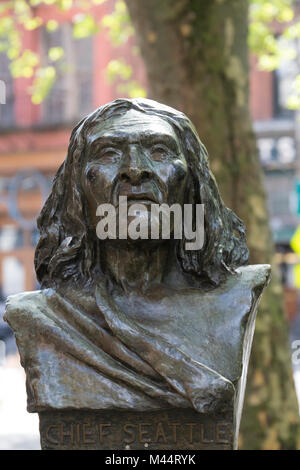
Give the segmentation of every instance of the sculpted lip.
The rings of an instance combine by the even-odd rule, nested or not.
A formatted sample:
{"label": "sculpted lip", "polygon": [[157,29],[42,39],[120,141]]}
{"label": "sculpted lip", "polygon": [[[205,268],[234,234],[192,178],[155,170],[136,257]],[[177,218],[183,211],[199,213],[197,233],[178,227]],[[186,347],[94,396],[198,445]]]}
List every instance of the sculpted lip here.
{"label": "sculpted lip", "polygon": [[126,191],[121,191],[118,195],[115,206],[118,207],[119,203],[119,197],[121,196],[125,196],[127,197],[127,201],[128,203],[132,203],[136,202],[153,203],[159,204],[159,201],[157,197],[151,192],[147,192],[143,191],[139,192]]}
{"label": "sculpted lip", "polygon": [[142,201],[149,202],[158,203],[154,195],[153,194],[145,193],[138,193],[140,194],[133,193],[125,194],[126,197],[127,195],[127,200],[128,202],[135,201]]}

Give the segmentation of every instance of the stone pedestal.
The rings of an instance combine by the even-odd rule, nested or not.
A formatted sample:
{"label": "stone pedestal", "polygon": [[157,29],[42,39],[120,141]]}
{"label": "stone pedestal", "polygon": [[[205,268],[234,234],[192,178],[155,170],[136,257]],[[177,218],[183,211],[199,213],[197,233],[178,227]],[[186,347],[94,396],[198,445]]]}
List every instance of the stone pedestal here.
{"label": "stone pedestal", "polygon": [[162,411],[141,412],[123,411],[52,411],[39,413],[41,441],[42,449],[61,450],[142,450],[174,450],[178,449],[205,450],[214,449],[227,450],[233,449],[233,425],[232,416],[225,415],[211,416],[202,415],[192,410],[173,409]]}

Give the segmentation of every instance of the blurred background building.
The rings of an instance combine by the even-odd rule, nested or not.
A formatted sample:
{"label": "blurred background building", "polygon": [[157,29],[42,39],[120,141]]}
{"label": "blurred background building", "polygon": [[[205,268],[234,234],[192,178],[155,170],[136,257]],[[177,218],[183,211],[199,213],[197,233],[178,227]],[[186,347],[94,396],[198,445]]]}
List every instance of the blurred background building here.
{"label": "blurred background building", "polygon": [[[300,43],[298,38],[286,45],[282,39],[282,47],[287,47],[295,49],[295,58],[286,60],[273,72],[262,71],[258,69],[256,59],[251,56],[250,63],[250,105],[253,121],[253,125],[257,138],[257,145],[264,174],[271,228],[276,251],[276,259],[279,265],[281,278],[284,289],[285,310],[291,323],[295,317],[298,307],[298,296],[299,280],[297,274],[297,267],[300,261],[298,255],[292,250],[290,243],[300,221],[300,117],[299,112],[288,109],[286,104],[291,93],[293,81],[300,72]],[[277,25],[279,36],[281,30]]]}

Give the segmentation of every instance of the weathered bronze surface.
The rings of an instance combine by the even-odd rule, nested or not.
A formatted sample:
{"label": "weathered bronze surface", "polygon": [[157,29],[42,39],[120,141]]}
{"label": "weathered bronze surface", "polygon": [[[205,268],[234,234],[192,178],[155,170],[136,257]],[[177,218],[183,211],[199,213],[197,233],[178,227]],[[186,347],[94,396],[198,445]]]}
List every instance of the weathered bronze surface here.
{"label": "weathered bronze surface", "polygon": [[[171,421],[183,425],[187,419],[196,425],[201,436],[201,424],[213,423],[214,443],[180,440],[179,448],[203,448],[210,445],[231,448],[236,446],[258,301],[270,277],[270,265],[247,266],[248,254],[243,223],[222,201],[214,178],[209,168],[207,153],[188,118],[178,111],[150,100],[140,99],[119,99],[100,108],[80,122],[72,132],[67,158],[57,173],[51,192],[38,220],[40,239],[36,250],[35,267],[42,290],[10,296],[7,303],[6,319],[14,330],[26,376],[29,411],[40,413],[42,446],[81,447],[122,449],[126,440],[120,434],[122,427],[130,423],[139,431],[140,423],[149,423],[152,448],[175,448],[173,443],[155,441],[157,423]],[[118,209],[118,196],[127,196],[129,204],[139,201],[145,204],[205,204],[205,241],[202,249],[187,251],[184,240],[169,239],[143,240],[120,239],[99,241],[96,234],[98,204],[111,203]],[[60,426],[72,425],[92,431],[96,443],[57,441]],[[99,443],[94,429],[102,423],[112,423],[111,439]],[[226,425],[226,443],[215,436],[224,436],[224,421]],[[128,445],[138,449],[141,443],[137,440]]]}

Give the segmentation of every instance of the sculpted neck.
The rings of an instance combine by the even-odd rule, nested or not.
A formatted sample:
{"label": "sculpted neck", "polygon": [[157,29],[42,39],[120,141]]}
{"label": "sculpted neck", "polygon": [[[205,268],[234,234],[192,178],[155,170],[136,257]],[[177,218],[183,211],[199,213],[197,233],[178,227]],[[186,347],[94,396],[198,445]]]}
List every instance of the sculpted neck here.
{"label": "sculpted neck", "polygon": [[101,262],[104,272],[107,272],[115,283],[121,285],[125,292],[133,289],[144,291],[153,283],[157,283],[161,282],[167,262],[169,250],[169,244],[162,244],[150,246],[141,243],[131,244],[120,244],[118,245],[114,242],[107,241],[104,246],[102,252],[102,258]]}

